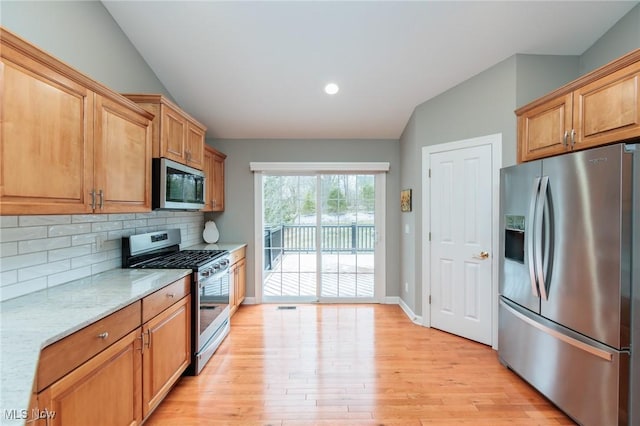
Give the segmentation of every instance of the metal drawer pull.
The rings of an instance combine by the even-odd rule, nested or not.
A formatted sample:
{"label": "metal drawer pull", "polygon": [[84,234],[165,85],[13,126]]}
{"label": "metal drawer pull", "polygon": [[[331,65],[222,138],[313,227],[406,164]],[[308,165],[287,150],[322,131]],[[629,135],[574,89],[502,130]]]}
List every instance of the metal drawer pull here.
{"label": "metal drawer pull", "polygon": [[167,296],[169,298],[173,298],[175,297],[174,293],[168,293]]}
{"label": "metal drawer pull", "polygon": [[101,339],[107,339],[109,335],[109,333],[107,332],[102,332],[104,333],[100,333],[97,337]]}

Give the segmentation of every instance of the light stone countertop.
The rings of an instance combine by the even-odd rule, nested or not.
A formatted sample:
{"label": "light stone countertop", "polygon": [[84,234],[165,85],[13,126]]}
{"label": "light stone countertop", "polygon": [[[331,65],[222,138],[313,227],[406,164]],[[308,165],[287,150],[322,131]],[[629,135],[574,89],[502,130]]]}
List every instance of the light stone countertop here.
{"label": "light stone countertop", "polygon": [[245,243],[216,243],[214,244],[203,243],[191,246],[182,248],[184,250],[216,250],[220,249],[223,250],[227,250],[230,252],[241,248],[248,245]]}
{"label": "light stone countertop", "polygon": [[0,303],[0,425],[11,425],[24,424],[23,416],[27,414],[32,388],[41,349],[175,281],[191,273],[190,269],[115,269],[109,271],[9,300]]}

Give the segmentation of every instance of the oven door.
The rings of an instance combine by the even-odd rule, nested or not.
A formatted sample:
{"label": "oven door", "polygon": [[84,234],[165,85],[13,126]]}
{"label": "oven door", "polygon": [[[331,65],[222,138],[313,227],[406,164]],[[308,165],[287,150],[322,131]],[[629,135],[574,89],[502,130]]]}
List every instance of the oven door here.
{"label": "oven door", "polygon": [[194,336],[194,353],[193,366],[196,374],[198,374],[229,331],[229,318],[230,314],[229,299],[229,271],[226,269],[209,277],[201,278],[197,284],[198,288],[198,296],[194,302],[195,313]]}

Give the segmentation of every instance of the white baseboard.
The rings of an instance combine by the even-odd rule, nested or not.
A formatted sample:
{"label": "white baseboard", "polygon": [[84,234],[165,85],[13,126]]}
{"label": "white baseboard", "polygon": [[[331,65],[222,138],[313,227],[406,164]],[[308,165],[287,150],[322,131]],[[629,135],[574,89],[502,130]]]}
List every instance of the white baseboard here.
{"label": "white baseboard", "polygon": [[[415,314],[401,298],[396,296],[390,297],[384,297],[380,303],[385,304],[394,304],[399,305],[404,312],[411,321],[418,325],[423,325],[422,317]],[[246,297],[242,303],[242,304],[253,305],[257,304],[255,297]]]}
{"label": "white baseboard", "polygon": [[423,326],[423,324],[422,317],[415,314],[404,301],[400,298],[399,299],[398,297],[399,301],[398,303],[409,319],[415,324]]}

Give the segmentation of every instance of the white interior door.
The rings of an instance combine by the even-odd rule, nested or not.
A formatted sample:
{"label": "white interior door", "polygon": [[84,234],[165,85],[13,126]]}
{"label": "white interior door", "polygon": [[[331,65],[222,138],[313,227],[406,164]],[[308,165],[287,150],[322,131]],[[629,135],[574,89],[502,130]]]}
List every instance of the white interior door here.
{"label": "white interior door", "polygon": [[429,157],[430,230],[431,236],[429,269],[431,288],[431,326],[486,344],[492,344],[492,309],[493,299],[492,242],[493,170],[491,144],[431,153]]}

